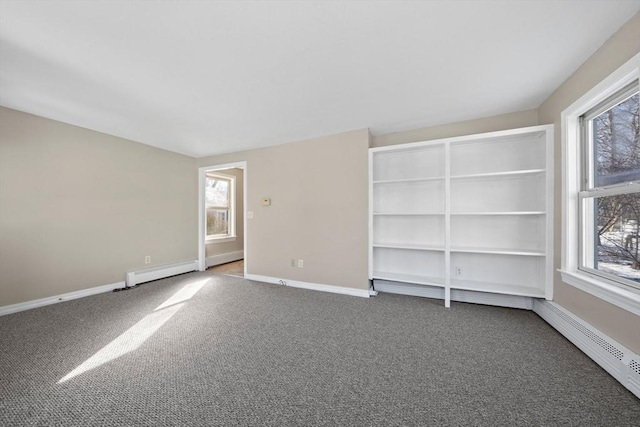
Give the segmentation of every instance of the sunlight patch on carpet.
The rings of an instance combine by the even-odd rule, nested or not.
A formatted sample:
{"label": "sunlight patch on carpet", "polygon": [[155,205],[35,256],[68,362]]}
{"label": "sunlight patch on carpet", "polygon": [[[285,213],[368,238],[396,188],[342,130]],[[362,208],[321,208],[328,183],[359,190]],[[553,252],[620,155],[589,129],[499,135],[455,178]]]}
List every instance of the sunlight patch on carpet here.
{"label": "sunlight patch on carpet", "polygon": [[204,285],[209,279],[204,279],[188,284],[156,308],[154,311],[157,311],[162,309],[188,300],[194,296]]}
{"label": "sunlight patch on carpet", "polygon": [[137,349],[159,329],[176,313],[184,306],[186,301],[192,298],[204,285],[209,280],[207,279],[189,283],[157,307],[152,313],[148,315],[97,352],[92,356],[57,382],[59,384],[114,360]]}

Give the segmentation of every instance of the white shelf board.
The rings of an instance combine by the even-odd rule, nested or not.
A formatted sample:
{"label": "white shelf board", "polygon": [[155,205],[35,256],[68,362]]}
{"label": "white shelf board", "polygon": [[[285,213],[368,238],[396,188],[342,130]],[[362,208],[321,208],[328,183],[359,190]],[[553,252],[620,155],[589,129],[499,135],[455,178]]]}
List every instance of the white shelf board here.
{"label": "white shelf board", "polygon": [[450,180],[484,179],[485,178],[504,178],[522,176],[543,174],[545,171],[545,169],[531,169],[529,170],[521,170],[501,172],[485,173],[472,174],[464,175],[452,175]]}
{"label": "white shelf board", "polygon": [[403,249],[415,250],[430,251],[439,251],[444,252],[445,249],[444,246],[437,246],[420,244],[402,243],[380,242],[374,242],[373,245],[374,248]]}
{"label": "white shelf board", "polygon": [[514,295],[541,298],[545,298],[544,290],[535,287],[512,284],[505,284],[489,282],[484,282],[469,280],[451,278],[450,283],[451,289],[467,290],[472,291]]}
{"label": "white shelf board", "polygon": [[431,277],[425,276],[400,273],[373,271],[372,279],[378,279],[419,284],[444,287],[445,285],[445,281],[444,277]]}
{"label": "white shelf board", "polygon": [[438,212],[429,213],[425,212],[421,213],[387,213],[375,212],[371,215],[378,216],[439,216],[437,215],[443,216],[444,214],[443,212],[437,213]]}
{"label": "white shelf board", "polygon": [[511,142],[515,143],[524,141],[535,140],[545,135],[545,132],[549,125],[539,125],[534,127],[507,130],[464,136],[448,138],[440,140],[432,140],[435,142],[449,142],[453,151],[459,147],[463,148],[467,145],[484,144],[491,144],[505,142]]}
{"label": "white shelf board", "polygon": [[451,252],[462,253],[471,253],[488,254],[505,255],[528,256],[544,257],[545,253],[542,251],[531,250],[525,249],[503,248],[484,248],[462,247],[458,247],[452,246],[450,249]]}
{"label": "white shelf board", "polygon": [[517,216],[520,215],[544,215],[547,213],[543,211],[493,211],[489,212],[451,212],[451,216],[490,216],[511,215]]}
{"label": "white shelf board", "polygon": [[439,176],[437,177],[431,177],[415,178],[399,179],[381,180],[373,181],[373,185],[380,184],[384,184],[405,183],[411,183],[415,182],[417,183],[421,182],[438,181],[444,181],[444,176]]}

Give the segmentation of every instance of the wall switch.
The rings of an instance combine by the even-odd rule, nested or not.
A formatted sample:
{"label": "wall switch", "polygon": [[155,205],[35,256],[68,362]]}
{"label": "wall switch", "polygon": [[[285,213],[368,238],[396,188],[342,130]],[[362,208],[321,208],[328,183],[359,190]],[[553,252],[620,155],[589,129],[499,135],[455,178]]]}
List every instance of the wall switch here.
{"label": "wall switch", "polygon": [[461,267],[455,267],[455,275],[458,276],[462,276],[463,272],[463,268]]}
{"label": "wall switch", "polygon": [[253,212],[254,211],[247,211],[246,215],[247,217],[247,219],[252,219],[254,217]]}
{"label": "wall switch", "polygon": [[296,267],[296,259],[291,259],[291,267]]}
{"label": "wall switch", "polygon": [[303,268],[303,260],[301,259],[300,258],[297,262],[298,269],[299,268]]}
{"label": "wall switch", "polygon": [[270,206],[271,202],[271,199],[267,197],[263,197],[260,202],[262,206]]}
{"label": "wall switch", "polygon": [[145,256],[145,264],[147,264],[151,263],[151,257],[149,256]]}

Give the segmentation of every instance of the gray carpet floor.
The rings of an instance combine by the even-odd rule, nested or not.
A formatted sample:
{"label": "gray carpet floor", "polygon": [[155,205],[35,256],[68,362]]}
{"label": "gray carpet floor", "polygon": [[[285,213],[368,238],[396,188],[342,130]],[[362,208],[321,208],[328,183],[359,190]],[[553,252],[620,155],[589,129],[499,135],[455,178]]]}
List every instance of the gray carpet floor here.
{"label": "gray carpet floor", "polygon": [[340,426],[636,426],[640,424],[640,401],[531,311],[457,303],[445,310],[441,301],[386,294],[366,299],[271,285],[202,271],[149,283],[125,292],[107,293],[0,317],[0,424],[4,426],[127,426],[150,425],[210,426],[219,425]]}

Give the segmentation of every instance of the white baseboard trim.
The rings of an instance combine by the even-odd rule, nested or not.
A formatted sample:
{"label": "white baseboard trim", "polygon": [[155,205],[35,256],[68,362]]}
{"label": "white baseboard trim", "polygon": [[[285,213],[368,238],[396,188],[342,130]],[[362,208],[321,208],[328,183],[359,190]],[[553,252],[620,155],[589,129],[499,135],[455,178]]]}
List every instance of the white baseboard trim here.
{"label": "white baseboard trim", "polygon": [[206,258],[206,268],[239,260],[244,259],[244,251],[234,251],[236,252],[231,252],[223,254],[211,256]]}
{"label": "white baseboard trim", "polygon": [[640,356],[636,354],[566,309],[551,301],[535,300],[533,311],[558,331],[636,396],[640,399]]}
{"label": "white baseboard trim", "polygon": [[[482,292],[471,291],[452,289],[450,295],[450,300],[460,302],[481,304],[521,309],[532,310],[534,299],[530,297]],[[422,297],[445,300],[445,289],[440,287],[374,279],[374,287],[376,291],[405,295]]]}
{"label": "white baseboard trim", "polygon": [[126,273],[125,281],[86,289],[30,301],[0,307],[0,316],[6,315],[35,308],[84,297],[101,293],[110,292],[117,288],[121,288],[168,277],[197,270],[197,261],[191,261],[155,267]]}
{"label": "white baseboard trim", "polygon": [[126,273],[125,281],[126,285],[130,287],[138,284],[161,279],[172,276],[198,270],[198,263],[196,259],[195,260],[183,262],[144,269]]}
{"label": "white baseboard trim", "polygon": [[30,301],[0,307],[0,316],[6,315],[53,304],[89,296],[113,291],[115,289],[125,287],[125,282],[118,282],[112,284],[104,285],[67,293]]}
{"label": "white baseboard trim", "polygon": [[360,289],[354,288],[304,282],[259,275],[247,274],[245,277],[246,279],[261,282],[276,284],[293,287],[311,290],[341,294],[360,297],[369,298],[370,294],[369,289]]}

